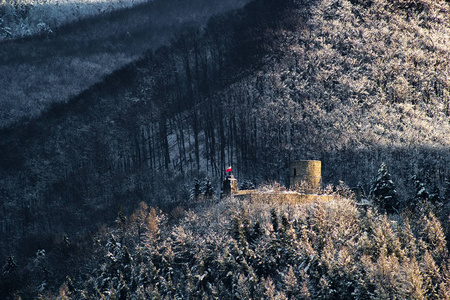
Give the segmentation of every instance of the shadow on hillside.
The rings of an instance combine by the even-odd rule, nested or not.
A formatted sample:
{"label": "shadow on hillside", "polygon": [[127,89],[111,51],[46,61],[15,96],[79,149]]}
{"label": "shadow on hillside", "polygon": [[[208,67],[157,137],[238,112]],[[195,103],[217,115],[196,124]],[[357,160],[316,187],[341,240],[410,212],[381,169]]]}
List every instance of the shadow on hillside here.
{"label": "shadow on hillside", "polygon": [[201,0],[194,2],[173,0],[175,1],[157,1],[118,11],[102,16],[97,16],[62,26],[51,35],[29,37],[0,43],[0,71],[3,75],[0,80],[0,106],[6,109],[0,109],[0,127],[27,116],[37,116],[49,103],[66,101],[100,80],[107,74],[138,58],[145,52],[154,50],[166,43],[184,26],[203,26],[211,15],[244,5],[247,0],[237,0],[225,4],[220,1],[205,1]]}

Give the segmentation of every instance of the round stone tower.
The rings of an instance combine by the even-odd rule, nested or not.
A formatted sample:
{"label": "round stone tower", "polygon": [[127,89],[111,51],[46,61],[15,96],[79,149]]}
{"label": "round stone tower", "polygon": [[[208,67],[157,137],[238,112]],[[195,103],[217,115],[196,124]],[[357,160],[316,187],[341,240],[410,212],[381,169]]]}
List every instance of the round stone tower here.
{"label": "round stone tower", "polygon": [[300,185],[302,181],[306,182],[310,188],[315,189],[320,189],[322,184],[321,173],[321,161],[313,160],[302,160],[300,161],[294,161],[290,163],[290,176],[289,174],[290,182],[290,187],[292,188],[296,185]]}

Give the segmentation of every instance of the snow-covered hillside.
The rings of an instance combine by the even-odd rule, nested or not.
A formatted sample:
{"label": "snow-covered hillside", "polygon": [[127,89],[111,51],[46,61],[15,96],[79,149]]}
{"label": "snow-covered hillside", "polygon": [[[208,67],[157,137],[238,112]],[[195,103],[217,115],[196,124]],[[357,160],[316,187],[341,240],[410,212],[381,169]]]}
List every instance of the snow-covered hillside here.
{"label": "snow-covered hillside", "polygon": [[146,2],[146,0],[0,0],[0,40],[18,38],[35,34],[51,34],[53,28],[60,26],[64,24],[74,22],[82,18],[103,14],[119,9],[127,8],[140,3]]}

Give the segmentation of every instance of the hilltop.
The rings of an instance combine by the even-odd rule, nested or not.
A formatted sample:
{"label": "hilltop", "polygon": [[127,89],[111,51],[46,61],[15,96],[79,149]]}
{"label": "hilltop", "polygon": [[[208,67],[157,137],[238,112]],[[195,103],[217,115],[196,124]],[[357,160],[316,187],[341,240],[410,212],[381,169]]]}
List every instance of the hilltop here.
{"label": "hilltop", "polygon": [[[260,184],[269,181],[287,184],[288,162],[298,159],[318,159],[322,161],[323,183],[338,185],[340,180],[351,186],[359,185],[367,193],[382,161],[389,167],[402,204],[399,219],[409,212],[418,223],[424,215],[430,221],[435,216],[442,224],[443,232],[448,232],[448,220],[443,217],[448,208],[450,148],[449,100],[450,84],[448,76],[450,15],[450,5],[444,1],[329,1],[260,0],[251,2],[241,9],[212,17],[204,27],[183,27],[168,44],[113,72],[66,103],[55,104],[38,117],[4,128],[0,133],[0,198],[0,228],[3,236],[0,254],[6,261],[10,252],[23,263],[41,249],[57,253],[65,236],[86,244],[102,225],[112,225],[118,215],[131,216],[141,201],[169,213],[192,207],[188,194],[195,180],[209,177],[216,188],[226,166],[232,165],[239,178]],[[425,213],[419,209],[422,205],[416,196],[422,187],[432,192],[437,208]],[[76,271],[59,268],[60,257],[55,256],[54,274]],[[72,259],[81,259],[75,248]]]}
{"label": "hilltop", "polygon": [[[41,249],[25,274],[11,255],[5,268],[6,274],[2,287],[19,288],[18,294],[27,295],[33,285],[38,286],[41,299],[71,299],[88,298],[123,299],[312,299],[391,299],[396,297],[410,299],[447,299],[450,289],[448,282],[448,250],[444,231],[432,208],[428,207],[414,215],[389,217],[375,209],[358,207],[353,200],[335,194],[330,201],[317,201],[305,204],[285,204],[281,201],[269,201],[262,196],[255,197],[250,201],[227,198],[218,203],[207,202],[193,210],[176,212],[170,216],[141,202],[136,210],[128,217],[118,215],[116,225],[101,230],[92,237],[93,245],[80,245],[67,238],[60,241],[50,254]],[[45,271],[55,266],[51,263],[65,257],[84,272],[59,278],[60,288],[47,289],[53,276]],[[27,278],[30,283],[26,288],[17,284],[16,278]],[[69,269],[69,264],[63,260],[60,264]],[[44,277],[37,276],[43,269]]]}

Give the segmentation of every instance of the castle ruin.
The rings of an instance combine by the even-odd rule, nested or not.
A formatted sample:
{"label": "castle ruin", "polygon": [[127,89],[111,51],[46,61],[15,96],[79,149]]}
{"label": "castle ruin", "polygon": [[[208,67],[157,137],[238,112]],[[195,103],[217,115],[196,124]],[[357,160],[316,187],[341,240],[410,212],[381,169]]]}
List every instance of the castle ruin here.
{"label": "castle ruin", "polygon": [[320,191],[322,186],[321,167],[321,161],[313,160],[302,160],[298,161],[294,161],[290,163],[289,178],[289,187],[293,190],[298,187],[306,187],[309,192],[285,191],[279,193],[255,190],[239,190],[236,178],[232,175],[228,175],[224,180],[221,197],[231,196],[243,199],[246,198],[252,199],[252,196],[257,195],[264,195],[279,201],[293,203],[308,202],[318,200],[328,201],[331,196],[315,194]]}
{"label": "castle ruin", "polygon": [[297,186],[301,186],[302,184],[306,184],[310,189],[314,190],[318,190],[322,187],[321,168],[321,161],[315,160],[302,160],[298,161],[293,161],[290,163],[289,186],[292,189]]}

